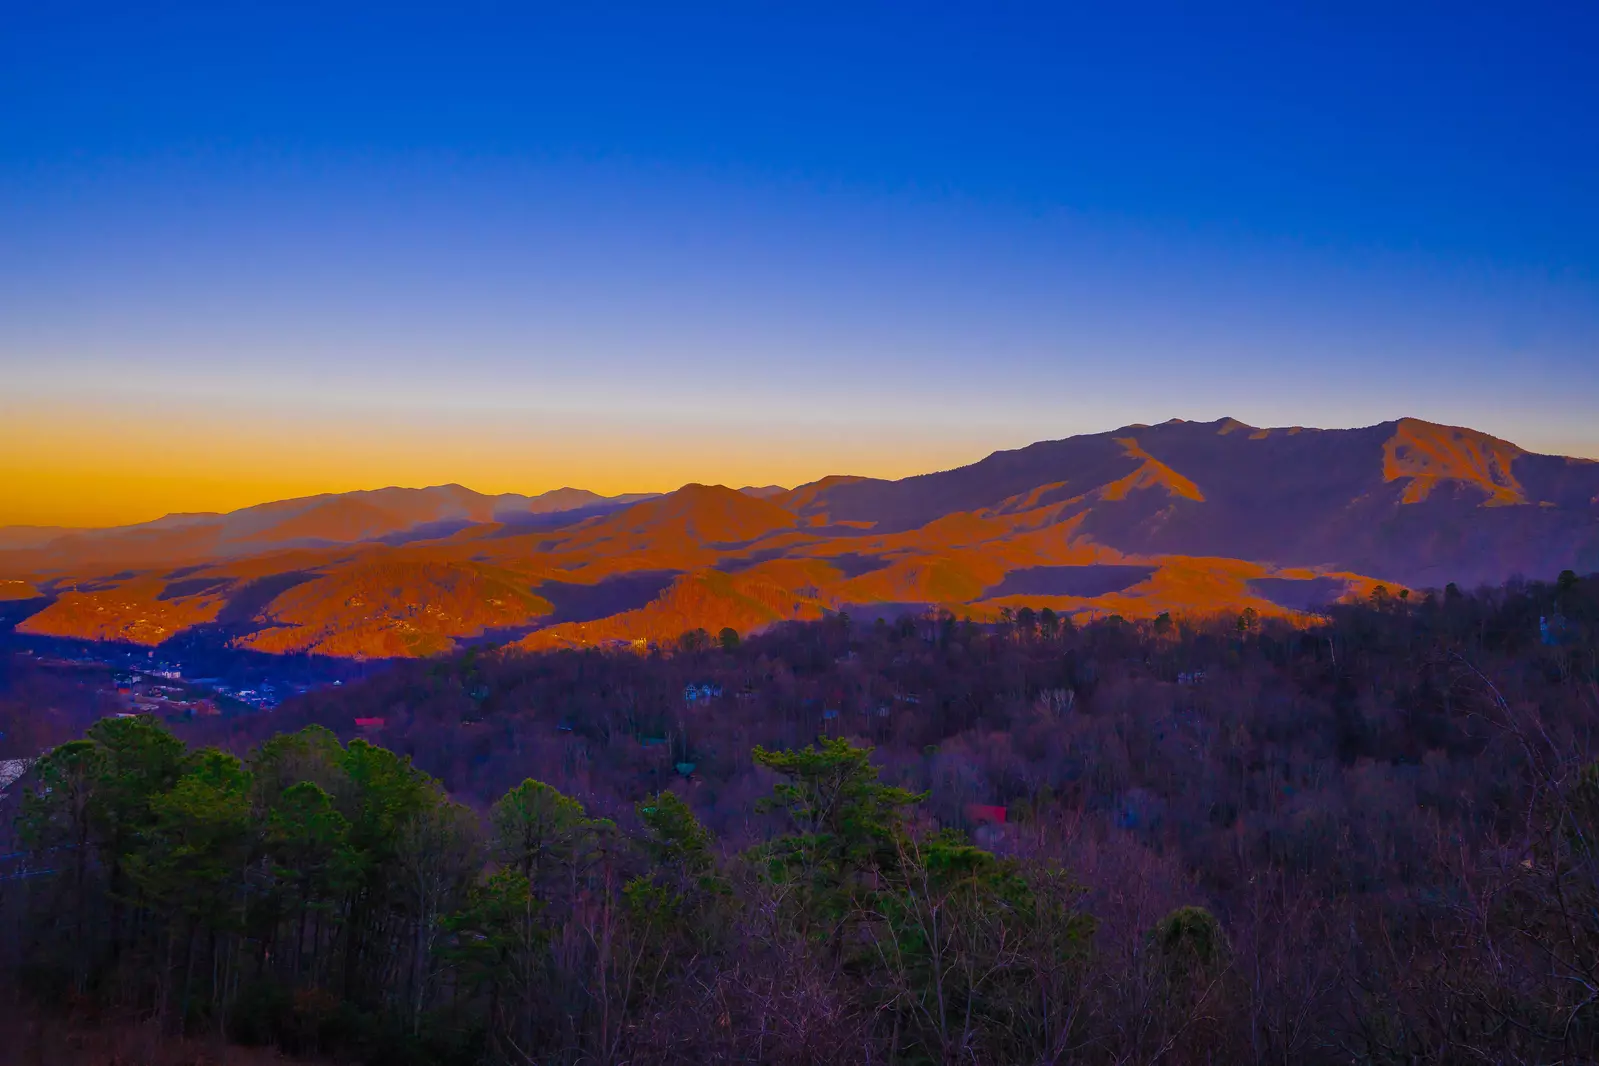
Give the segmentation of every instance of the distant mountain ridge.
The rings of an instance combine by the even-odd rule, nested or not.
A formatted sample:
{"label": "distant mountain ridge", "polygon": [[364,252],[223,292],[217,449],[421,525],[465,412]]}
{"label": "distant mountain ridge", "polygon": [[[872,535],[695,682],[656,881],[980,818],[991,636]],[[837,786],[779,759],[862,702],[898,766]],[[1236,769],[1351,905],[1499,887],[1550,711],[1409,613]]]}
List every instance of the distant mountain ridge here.
{"label": "distant mountain ridge", "polygon": [[[1510,443],[1473,430],[1406,419],[1355,430],[1259,429],[1227,418],[1213,423],[1168,422],[1052,441],[994,454],[971,466],[889,482],[849,478],[800,488],[791,499],[798,514],[871,522],[879,530],[913,529],[952,512],[1012,513],[1052,502],[1069,502],[1068,513],[1083,514],[1082,534],[1126,552],[1220,556],[1359,570],[1409,584],[1498,582],[1516,573],[1546,573],[1573,566],[1599,568],[1595,504],[1599,491],[1599,462],[1527,453]],[[1132,490],[1156,487],[1165,493],[1137,494]]]}
{"label": "distant mountain ridge", "polygon": [[182,515],[123,529],[67,534],[41,546],[0,552],[0,576],[40,595],[22,602],[19,631],[153,644],[205,638],[264,651],[376,656],[429,654],[474,639],[512,639],[529,648],[673,640],[686,629],[751,628],[843,609],[869,617],[938,606],[983,619],[1026,605],[1069,613],[1294,613],[1339,596],[1366,595],[1380,581],[1396,589],[1499,582],[1513,575],[1599,570],[1599,462],[1534,454],[1478,431],[1405,419],[1352,430],[1262,429],[1225,419],[1129,426],[995,453],[969,466],[897,480],[836,476],[791,489],[690,485],[663,496],[606,498],[571,488],[536,496],[483,496],[456,485],[307,497],[220,515]]}
{"label": "distant mountain ridge", "polygon": [[38,547],[64,536],[82,532],[81,528],[31,525],[0,526],[0,551],[27,549]]}
{"label": "distant mountain ridge", "polygon": [[606,497],[592,491],[567,487],[532,496],[510,493],[488,496],[454,484],[417,489],[395,487],[322,494],[260,504],[225,513],[174,513],[146,523],[94,529],[62,530],[56,536],[26,535],[29,530],[44,532],[44,527],[0,527],[0,549],[10,540],[22,542],[19,547],[39,554],[27,563],[40,571],[106,562],[130,564],[172,562],[245,555],[268,550],[352,543],[408,533],[420,527],[445,523],[465,525],[582,510],[588,512],[620,508],[655,496],[647,493]]}
{"label": "distant mountain ridge", "polygon": [[790,491],[779,485],[774,484],[765,486],[744,486],[739,491],[746,495],[758,498],[767,499],[782,495]]}

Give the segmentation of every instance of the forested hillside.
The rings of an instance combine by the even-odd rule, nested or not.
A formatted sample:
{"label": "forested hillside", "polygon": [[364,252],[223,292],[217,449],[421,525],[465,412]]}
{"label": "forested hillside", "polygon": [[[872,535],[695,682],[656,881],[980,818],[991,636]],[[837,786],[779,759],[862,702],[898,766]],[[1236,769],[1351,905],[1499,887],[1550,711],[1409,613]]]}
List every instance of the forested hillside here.
{"label": "forested hillside", "polygon": [[1382,589],[1307,629],[1247,613],[1202,625],[1109,618],[1084,627],[1025,609],[982,628],[939,613],[862,626],[845,617],[776,626],[754,637],[696,632],[659,652],[476,650],[297,699],[270,715],[193,725],[179,738],[147,718],[108,718],[37,763],[9,802],[16,832],[3,898],[13,972],[48,1002],[133,1008],[169,1028],[387,1063],[1247,1063],[1586,1062],[1599,1055],[1599,577],[1400,597]]}
{"label": "forested hillside", "polygon": [[988,623],[1026,606],[1086,618],[1113,613],[1136,619],[1250,610],[1287,619],[1333,600],[1364,599],[1380,583],[1393,589],[1498,583],[1514,576],[1599,569],[1599,462],[1531,453],[1484,433],[1408,419],[1351,430],[1259,429],[1224,419],[1131,426],[998,452],[965,467],[891,481],[833,476],[788,491],[691,484],[663,496],[601,498],[567,489],[536,498],[482,496],[456,486],[307,498],[250,508],[225,516],[173,516],[145,526],[81,533],[32,550],[0,551],[0,594],[18,634],[175,648],[194,643],[271,653],[368,658],[425,657],[484,642],[520,640],[527,650],[670,643],[688,628],[756,630],[845,610],[863,619],[941,608]]}

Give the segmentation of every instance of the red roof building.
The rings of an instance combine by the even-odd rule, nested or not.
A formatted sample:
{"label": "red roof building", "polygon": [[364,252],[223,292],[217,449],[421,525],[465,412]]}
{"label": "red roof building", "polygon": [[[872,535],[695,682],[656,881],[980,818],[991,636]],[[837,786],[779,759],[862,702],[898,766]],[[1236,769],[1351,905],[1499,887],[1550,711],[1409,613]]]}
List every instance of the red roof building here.
{"label": "red roof building", "polygon": [[994,805],[969,804],[966,809],[968,819],[975,823],[982,824],[1004,824],[1006,820],[1007,810],[1006,806]]}

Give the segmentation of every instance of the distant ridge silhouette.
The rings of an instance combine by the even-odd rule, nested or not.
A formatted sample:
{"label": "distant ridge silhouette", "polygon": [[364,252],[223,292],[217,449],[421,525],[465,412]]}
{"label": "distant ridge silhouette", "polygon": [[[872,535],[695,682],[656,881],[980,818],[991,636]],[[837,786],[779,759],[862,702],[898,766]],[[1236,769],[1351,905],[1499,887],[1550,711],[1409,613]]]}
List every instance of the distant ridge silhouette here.
{"label": "distant ridge silhouette", "polygon": [[837,475],[794,488],[688,485],[667,495],[606,498],[575,488],[531,496],[485,496],[456,485],[324,495],[266,504],[223,515],[177,515],[136,526],[58,534],[0,529],[0,577],[39,594],[20,632],[158,644],[191,630],[223,626],[240,647],[340,655],[425,655],[489,633],[510,635],[529,648],[672,640],[691,627],[748,629],[842,609],[865,615],[941,607],[984,620],[1023,606],[1147,618],[1162,612],[1291,614],[1386,583],[1396,590],[1599,570],[1599,463],[1531,453],[1485,433],[1406,418],[1360,429],[1256,428],[1234,419],[1135,425],[995,453],[969,466],[897,480]]}

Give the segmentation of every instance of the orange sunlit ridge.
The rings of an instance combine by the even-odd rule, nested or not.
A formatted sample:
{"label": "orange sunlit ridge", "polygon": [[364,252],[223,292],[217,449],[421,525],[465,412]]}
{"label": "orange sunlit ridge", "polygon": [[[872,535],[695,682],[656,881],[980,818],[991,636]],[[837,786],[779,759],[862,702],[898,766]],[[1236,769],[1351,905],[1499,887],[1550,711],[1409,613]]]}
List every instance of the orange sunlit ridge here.
{"label": "orange sunlit ridge", "polygon": [[[835,476],[791,490],[692,485],[641,501],[565,491],[540,501],[483,496],[459,487],[396,489],[279,502],[224,517],[190,518],[140,530],[42,537],[10,531],[11,550],[0,551],[0,577],[13,580],[5,598],[24,601],[18,633],[152,645],[250,613],[250,627],[225,634],[232,645],[267,652],[374,657],[428,655],[492,633],[530,648],[669,641],[691,628],[749,630],[841,610],[873,618],[938,607],[989,620],[1023,607],[1136,618],[1237,611],[1293,617],[1328,601],[1449,580],[1472,584],[1564,570],[1592,559],[1591,500],[1599,495],[1599,463],[1531,453],[1482,432],[1408,419],[1354,430],[1260,429],[1226,419],[1208,423],[1170,422],[1048,441],[939,473],[895,481]],[[1479,531],[1472,539],[1435,535],[1465,524]]]}

